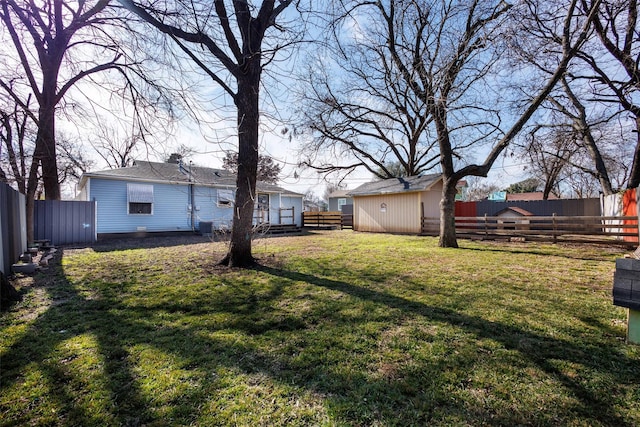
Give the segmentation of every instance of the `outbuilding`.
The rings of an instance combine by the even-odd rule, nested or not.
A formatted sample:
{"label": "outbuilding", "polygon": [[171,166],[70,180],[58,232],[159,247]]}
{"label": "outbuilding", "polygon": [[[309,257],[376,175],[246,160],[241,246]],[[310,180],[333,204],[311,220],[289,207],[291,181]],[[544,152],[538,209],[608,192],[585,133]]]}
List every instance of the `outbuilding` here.
{"label": "outbuilding", "polygon": [[422,232],[422,217],[440,217],[439,204],[442,197],[443,182],[441,173],[426,175],[386,179],[367,183],[347,193],[348,196],[353,198],[354,211],[353,226],[355,231],[418,234]]}
{"label": "outbuilding", "polygon": [[496,213],[498,229],[511,229],[528,230],[530,225],[530,221],[529,217],[535,216],[532,213],[522,208],[512,206],[501,210]]}

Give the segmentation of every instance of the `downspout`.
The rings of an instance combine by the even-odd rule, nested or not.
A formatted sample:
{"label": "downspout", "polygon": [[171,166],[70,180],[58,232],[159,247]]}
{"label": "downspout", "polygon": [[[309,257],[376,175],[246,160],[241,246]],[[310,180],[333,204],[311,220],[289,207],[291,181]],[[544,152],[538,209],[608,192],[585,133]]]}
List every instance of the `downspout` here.
{"label": "downspout", "polygon": [[195,208],[194,190],[194,186],[192,178],[192,161],[190,161],[189,166],[189,193],[191,210],[190,211],[190,217],[192,232],[195,232],[195,214],[196,206]]}

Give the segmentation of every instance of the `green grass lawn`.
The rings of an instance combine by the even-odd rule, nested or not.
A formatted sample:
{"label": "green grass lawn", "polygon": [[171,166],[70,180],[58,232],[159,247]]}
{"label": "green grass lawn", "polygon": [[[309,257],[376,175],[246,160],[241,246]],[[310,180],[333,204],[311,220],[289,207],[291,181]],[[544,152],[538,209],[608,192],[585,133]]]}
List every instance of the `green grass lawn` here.
{"label": "green grass lawn", "polygon": [[98,247],[63,251],[60,262],[34,278],[17,282],[25,300],[0,315],[0,425],[147,426],[183,425],[206,426],[343,426],[560,425],[565,426],[640,425],[640,346],[625,344],[625,310],[612,306],[611,289],[618,250],[599,247],[495,243],[460,241],[461,249],[440,249],[433,238],[338,231],[258,240],[253,249],[263,266],[252,270],[230,270],[215,266],[225,251],[224,244],[192,239],[191,244],[149,247],[142,249]]}

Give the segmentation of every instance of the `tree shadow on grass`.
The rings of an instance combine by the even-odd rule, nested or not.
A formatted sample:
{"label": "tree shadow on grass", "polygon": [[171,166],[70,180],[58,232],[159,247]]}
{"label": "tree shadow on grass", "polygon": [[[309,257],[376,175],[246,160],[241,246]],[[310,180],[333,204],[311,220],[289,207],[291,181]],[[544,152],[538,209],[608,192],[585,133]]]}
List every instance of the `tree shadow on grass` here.
{"label": "tree shadow on grass", "polygon": [[[111,252],[124,250],[137,249],[168,248],[178,246],[213,243],[227,242],[227,237],[206,235],[202,235],[197,232],[159,232],[155,233],[141,233],[141,235],[136,237],[134,233],[122,235],[114,235],[108,238],[103,238],[88,246],[96,252]],[[291,237],[291,234],[271,234],[267,233],[260,235],[259,239],[270,239],[284,237]],[[307,230],[303,230],[295,234],[298,236],[310,236],[317,233]]]}
{"label": "tree shadow on grass", "polygon": [[[566,244],[560,243],[556,244],[548,243],[545,245],[553,246],[553,251],[546,250],[535,243],[531,242],[519,243],[506,243],[502,245],[495,242],[488,242],[484,241],[480,243],[475,242],[475,246],[461,245],[461,249],[469,251],[488,252],[495,252],[509,254],[521,254],[530,255],[553,256],[586,261],[610,261],[612,256],[617,256],[622,257],[624,254],[629,253],[628,249],[621,246],[611,246],[587,244]],[[576,246],[586,247],[590,249],[588,256],[585,250],[575,250]]]}
{"label": "tree shadow on grass", "polygon": [[[342,282],[300,273],[260,265],[259,270],[271,275],[286,278],[293,281],[303,281],[321,287],[344,293],[353,297],[424,317],[434,321],[455,325],[479,337],[500,342],[506,349],[518,351],[523,357],[560,382],[578,398],[582,404],[582,408],[589,408],[589,413],[595,413],[597,421],[605,425],[629,425],[620,415],[615,413],[609,400],[604,400],[556,367],[553,362],[559,360],[584,365],[592,369],[605,372],[613,377],[616,382],[622,383],[630,379],[620,376],[618,369],[623,366],[636,371],[640,374],[640,367],[621,353],[589,344],[582,346],[563,340],[523,330],[517,327],[473,316],[436,306],[432,306]],[[594,353],[602,353],[605,350],[609,358],[607,365],[602,364],[602,359],[592,357]],[[586,418],[592,416],[585,413]]]}
{"label": "tree shadow on grass", "polygon": [[[127,351],[119,337],[118,326],[122,320],[110,313],[112,302],[99,299],[88,299],[80,295],[62,274],[58,263],[64,251],[59,251],[56,262],[51,263],[48,271],[36,274],[32,285],[27,293],[37,289],[46,291],[49,305],[10,346],[0,352],[0,393],[3,397],[0,401],[0,412],[4,417],[0,426],[32,424],[36,420],[38,425],[138,425],[140,419],[150,419],[141,400],[135,377],[127,360]],[[97,403],[109,408],[117,408],[116,412],[108,412],[95,415],[88,412],[97,402],[83,402],[79,396],[83,388],[92,386],[81,378],[75,378],[68,365],[79,357],[79,351],[64,348],[64,342],[88,333],[96,339],[100,368],[104,371],[100,380],[108,387],[106,401]],[[10,393],[11,387],[20,387],[30,382],[34,390],[16,399],[9,399],[5,393]],[[84,348],[80,352],[93,350]],[[35,365],[36,369],[26,368]],[[91,400],[97,396],[88,396]]]}
{"label": "tree shadow on grass", "polygon": [[[519,352],[523,358],[562,383],[581,403],[573,412],[584,412],[584,419],[604,425],[626,425],[631,423],[613,410],[610,404],[556,367],[555,361],[560,360],[584,365],[605,372],[621,383],[628,380],[616,371],[621,366],[628,370],[638,370],[628,358],[616,351],[609,351],[610,364],[603,366],[589,354],[598,348],[583,346],[522,330],[516,327],[413,301],[343,282],[261,265],[256,270],[270,278],[272,289],[257,296],[248,292],[237,297],[237,290],[228,289],[229,298],[207,305],[205,301],[176,301],[166,304],[137,306],[119,301],[117,293],[82,296],[59,269],[55,275],[38,277],[35,286],[47,290],[52,303],[1,356],[0,395],[26,381],[25,372],[32,363],[38,366],[48,389],[43,395],[58,412],[54,417],[43,414],[38,419],[26,412],[16,413],[4,396],[0,401],[0,412],[14,417],[2,420],[1,425],[20,425],[37,420],[54,425],[137,425],[198,424],[202,411],[225,385],[216,378],[216,372],[223,368],[249,376],[263,375],[294,394],[310,393],[320,396],[333,422],[355,425],[385,424],[390,425],[427,424],[433,419],[443,423],[447,418],[463,422],[467,416],[484,424],[503,425],[518,423],[543,424],[544,418],[536,414],[496,414],[479,406],[470,408],[447,395],[452,369],[473,371],[476,355],[470,345],[460,353],[418,362],[382,376],[372,376],[366,366],[347,369],[326,353],[340,350],[343,357],[360,352],[356,342],[353,347],[321,350],[308,343],[320,333],[302,317],[269,318],[288,284],[301,282],[365,301],[378,307],[453,325],[479,337],[498,342],[505,348]],[[99,379],[106,394],[103,411],[96,416],[80,395],[90,384],[74,384],[73,375],[65,368],[60,347],[72,337],[94,336],[102,373]],[[189,385],[159,408],[154,390],[147,390],[138,368],[141,363],[132,352],[133,347],[154,349],[176,357]],[[190,324],[183,315],[206,316],[210,314],[227,313],[229,320],[208,324]],[[267,337],[276,336],[269,343],[278,342],[280,346],[267,351],[249,338],[257,335]],[[225,339],[224,331],[241,331],[248,340]],[[322,424],[309,413],[307,420],[280,424]],[[30,401],[21,407],[37,411],[44,402]],[[366,323],[366,319],[355,317],[350,328],[358,327],[357,322]],[[333,315],[317,307],[316,317]],[[333,344],[339,347],[345,345],[337,337]],[[337,302],[346,308],[349,299]]]}

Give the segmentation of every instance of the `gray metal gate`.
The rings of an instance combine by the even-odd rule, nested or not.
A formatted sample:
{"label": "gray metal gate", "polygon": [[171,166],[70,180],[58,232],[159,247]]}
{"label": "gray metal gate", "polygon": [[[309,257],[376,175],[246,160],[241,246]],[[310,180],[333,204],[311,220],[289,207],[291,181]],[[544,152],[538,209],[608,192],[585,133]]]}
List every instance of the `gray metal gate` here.
{"label": "gray metal gate", "polygon": [[90,201],[70,201],[40,200],[35,202],[34,219],[34,234],[35,240],[49,240],[52,245],[57,245],[87,243],[91,243],[95,242],[97,237],[96,228],[96,202]]}
{"label": "gray metal gate", "polygon": [[20,255],[27,249],[26,232],[25,196],[14,190],[5,183],[0,183],[0,271],[9,274],[11,270],[11,265],[18,260]]}

